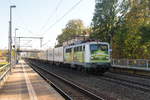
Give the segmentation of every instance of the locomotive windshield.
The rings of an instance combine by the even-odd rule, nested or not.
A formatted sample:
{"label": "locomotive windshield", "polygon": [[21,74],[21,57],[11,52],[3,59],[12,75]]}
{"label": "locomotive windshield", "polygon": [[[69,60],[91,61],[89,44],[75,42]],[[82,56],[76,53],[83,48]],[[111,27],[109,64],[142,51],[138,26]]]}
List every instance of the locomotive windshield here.
{"label": "locomotive windshield", "polygon": [[92,53],[96,51],[100,51],[99,50],[101,51],[108,52],[108,45],[104,44],[91,44],[90,47],[91,54]]}
{"label": "locomotive windshield", "polygon": [[91,44],[90,47],[90,53],[91,51],[90,60],[92,62],[109,62],[109,54],[108,49],[109,49],[107,44]]}

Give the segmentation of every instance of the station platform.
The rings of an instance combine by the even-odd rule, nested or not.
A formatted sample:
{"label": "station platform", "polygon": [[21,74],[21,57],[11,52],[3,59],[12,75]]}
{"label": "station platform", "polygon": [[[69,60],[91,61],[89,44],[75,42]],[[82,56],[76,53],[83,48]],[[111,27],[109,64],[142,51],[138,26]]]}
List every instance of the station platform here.
{"label": "station platform", "polygon": [[13,66],[12,72],[8,77],[5,83],[0,90],[0,100],[65,100],[59,93],[44,80],[43,80],[41,76],[40,76],[30,67],[23,61],[22,60],[19,64],[14,67]]}

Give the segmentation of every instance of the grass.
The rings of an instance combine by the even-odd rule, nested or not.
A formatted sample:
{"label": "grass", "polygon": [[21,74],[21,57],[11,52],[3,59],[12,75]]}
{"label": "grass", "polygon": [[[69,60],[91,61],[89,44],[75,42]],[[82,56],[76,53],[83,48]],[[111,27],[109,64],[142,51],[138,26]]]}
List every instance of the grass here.
{"label": "grass", "polygon": [[0,67],[4,66],[5,65],[9,63],[7,62],[0,62]]}

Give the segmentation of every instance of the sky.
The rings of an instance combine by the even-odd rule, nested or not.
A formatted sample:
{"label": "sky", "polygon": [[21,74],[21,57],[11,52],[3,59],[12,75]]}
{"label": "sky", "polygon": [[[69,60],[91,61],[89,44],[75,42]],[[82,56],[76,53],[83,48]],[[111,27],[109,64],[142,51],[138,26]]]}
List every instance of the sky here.
{"label": "sky", "polygon": [[[78,2],[81,0],[78,0],[0,0],[0,49],[9,47],[8,46],[8,34],[9,10],[9,6],[12,5],[17,5],[15,6],[17,7],[12,9],[12,30],[13,38],[15,33],[15,28],[16,28],[20,29],[16,31],[17,37],[21,36],[24,37],[43,37],[43,48],[48,48],[53,47],[56,43],[56,37],[60,34],[62,29],[66,27],[65,26],[69,20],[74,19],[80,19],[84,21],[85,26],[89,26],[91,24],[91,20],[92,20],[95,7],[95,0],[82,0],[81,1],[77,6],[63,17],[62,16]],[[33,49],[34,48],[39,48],[40,41],[38,40],[22,39],[21,42],[21,46],[24,45],[31,45]],[[59,18],[63,18],[60,21]]]}

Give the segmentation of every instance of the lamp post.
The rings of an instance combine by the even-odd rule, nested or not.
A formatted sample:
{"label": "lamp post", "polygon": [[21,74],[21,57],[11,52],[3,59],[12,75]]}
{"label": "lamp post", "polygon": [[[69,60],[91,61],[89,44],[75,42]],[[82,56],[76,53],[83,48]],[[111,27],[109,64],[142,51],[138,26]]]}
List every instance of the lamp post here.
{"label": "lamp post", "polygon": [[10,8],[10,14],[9,27],[9,59],[10,67],[12,67],[12,8],[13,8],[17,7],[15,5],[11,5]]}
{"label": "lamp post", "polygon": [[15,63],[16,65],[18,61],[17,56],[17,45],[16,38],[16,34],[17,30],[20,30],[17,28],[15,28],[15,36],[14,40],[15,44]]}

